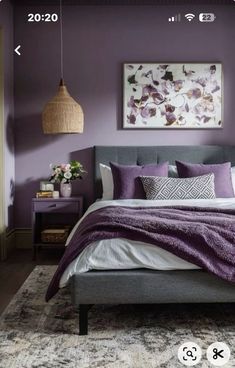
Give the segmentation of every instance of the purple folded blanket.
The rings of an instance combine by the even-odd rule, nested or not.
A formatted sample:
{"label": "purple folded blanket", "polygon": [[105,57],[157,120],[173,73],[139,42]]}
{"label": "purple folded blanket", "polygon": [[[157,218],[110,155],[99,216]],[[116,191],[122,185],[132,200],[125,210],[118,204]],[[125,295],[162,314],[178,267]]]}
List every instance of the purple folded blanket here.
{"label": "purple folded blanket", "polygon": [[235,210],[229,209],[225,210],[210,208],[186,207],[124,207],[111,206],[99,209],[87,215],[79,226],[71,240],[61,260],[48,288],[46,296],[47,301],[55,295],[58,290],[60,278],[67,267],[88,245],[95,241],[117,238],[126,238],[130,240],[136,240],[158,246],[174,254],[179,257],[200,267],[226,280],[235,282]]}

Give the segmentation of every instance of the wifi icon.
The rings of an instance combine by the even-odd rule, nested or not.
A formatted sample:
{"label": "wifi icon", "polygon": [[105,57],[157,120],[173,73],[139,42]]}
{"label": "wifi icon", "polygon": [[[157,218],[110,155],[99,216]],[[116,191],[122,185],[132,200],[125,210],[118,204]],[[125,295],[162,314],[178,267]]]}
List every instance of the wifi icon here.
{"label": "wifi icon", "polygon": [[185,15],[185,17],[190,23],[195,17],[195,15],[191,13],[189,13]]}

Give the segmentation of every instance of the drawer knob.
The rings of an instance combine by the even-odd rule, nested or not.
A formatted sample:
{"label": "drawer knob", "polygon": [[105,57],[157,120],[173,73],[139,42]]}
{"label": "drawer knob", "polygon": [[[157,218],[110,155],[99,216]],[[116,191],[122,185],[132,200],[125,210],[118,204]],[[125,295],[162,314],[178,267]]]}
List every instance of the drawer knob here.
{"label": "drawer knob", "polygon": [[55,208],[56,206],[56,204],[52,204],[48,207],[51,208]]}

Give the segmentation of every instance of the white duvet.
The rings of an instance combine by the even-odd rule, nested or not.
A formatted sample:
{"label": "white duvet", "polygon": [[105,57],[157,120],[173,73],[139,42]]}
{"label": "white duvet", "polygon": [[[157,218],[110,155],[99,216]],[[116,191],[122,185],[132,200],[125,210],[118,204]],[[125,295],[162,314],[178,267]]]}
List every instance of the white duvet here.
{"label": "white duvet", "polygon": [[[77,273],[83,273],[93,269],[98,270],[123,269],[129,269],[144,268],[156,270],[175,270],[198,269],[196,265],[190,263],[176,256],[165,250],[153,245],[135,241],[120,238],[116,239],[98,241],[91,244],[69,265],[63,274],[60,281],[60,287],[65,287],[71,276]],[[120,200],[98,201],[90,206],[80,221],[76,224],[67,241],[66,245],[68,245],[74,233],[82,220],[90,213],[98,209],[110,206],[130,206],[134,207],[169,206],[190,206],[205,207],[228,208],[235,208],[235,198],[217,199],[206,200],[205,199],[197,200]]]}

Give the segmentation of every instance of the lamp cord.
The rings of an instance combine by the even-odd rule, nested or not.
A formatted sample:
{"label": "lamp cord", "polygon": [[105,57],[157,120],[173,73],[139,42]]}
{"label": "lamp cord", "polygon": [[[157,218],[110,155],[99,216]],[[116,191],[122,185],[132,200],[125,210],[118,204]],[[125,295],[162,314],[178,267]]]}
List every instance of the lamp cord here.
{"label": "lamp cord", "polygon": [[60,0],[60,45],[61,67],[61,77],[62,81],[64,77],[64,73],[63,56],[63,19],[62,4],[62,0]]}

